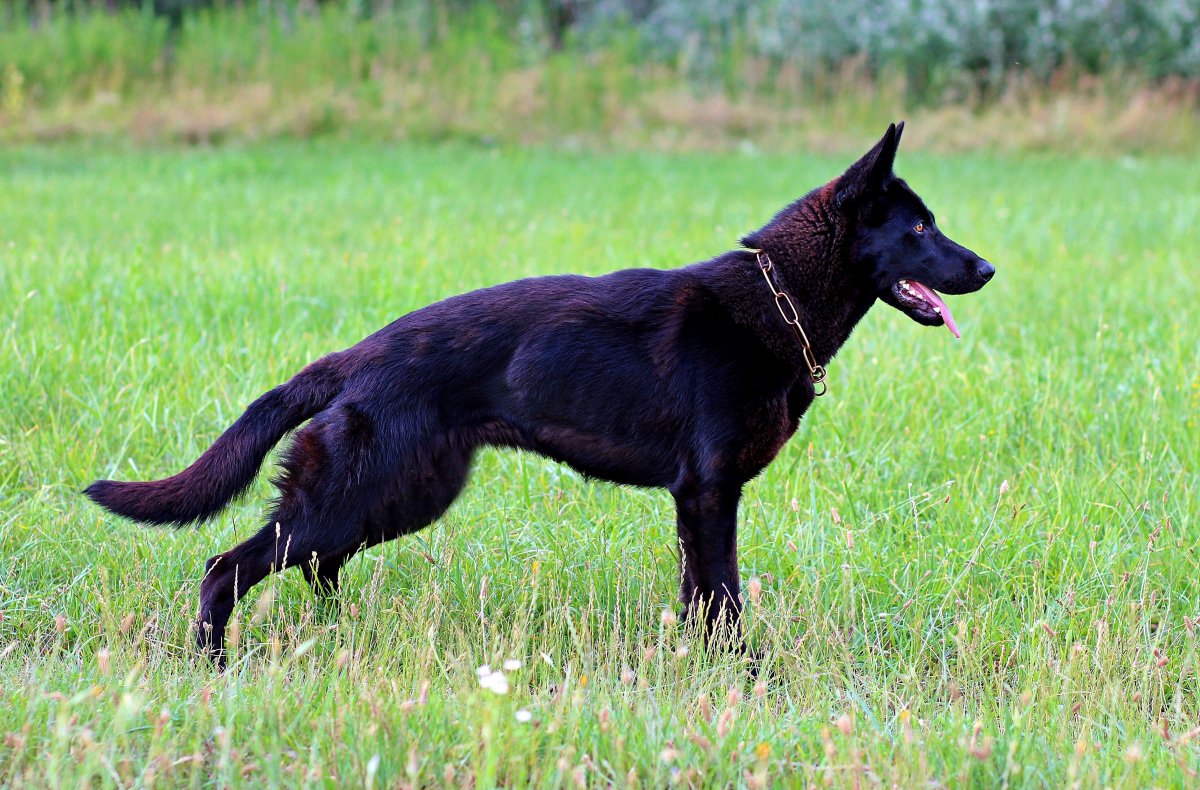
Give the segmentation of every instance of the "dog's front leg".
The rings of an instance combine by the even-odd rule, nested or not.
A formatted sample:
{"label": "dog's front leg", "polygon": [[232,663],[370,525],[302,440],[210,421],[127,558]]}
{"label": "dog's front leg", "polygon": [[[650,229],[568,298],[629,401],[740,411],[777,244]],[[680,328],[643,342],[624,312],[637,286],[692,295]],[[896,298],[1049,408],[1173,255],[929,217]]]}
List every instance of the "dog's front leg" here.
{"label": "dog's front leg", "polygon": [[741,647],[740,617],[741,604],[736,539],[736,515],[741,485],[704,484],[681,486],[673,492],[677,506],[677,527],[681,550],[681,572],[682,580],[680,598],[686,620],[703,615],[706,635],[710,642],[722,642]]}

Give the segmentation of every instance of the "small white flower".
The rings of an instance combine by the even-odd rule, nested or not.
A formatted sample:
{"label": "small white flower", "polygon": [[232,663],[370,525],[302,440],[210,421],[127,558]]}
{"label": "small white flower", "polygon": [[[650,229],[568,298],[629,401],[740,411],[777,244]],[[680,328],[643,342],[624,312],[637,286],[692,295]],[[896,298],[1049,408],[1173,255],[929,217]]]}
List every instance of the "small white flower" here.
{"label": "small white flower", "polygon": [[503,664],[503,669],[510,672],[518,670],[522,667],[522,662],[517,659],[508,659]]}
{"label": "small white flower", "polygon": [[522,709],[515,712],[515,720],[521,723],[529,723],[532,719],[532,714],[527,709]]}
{"label": "small white flower", "polygon": [[492,671],[490,665],[484,664],[479,666],[476,671],[478,676],[481,678],[491,674]]}
{"label": "small white flower", "polygon": [[501,671],[496,671],[480,677],[480,686],[497,694],[505,694],[509,691],[509,686],[505,676]]}

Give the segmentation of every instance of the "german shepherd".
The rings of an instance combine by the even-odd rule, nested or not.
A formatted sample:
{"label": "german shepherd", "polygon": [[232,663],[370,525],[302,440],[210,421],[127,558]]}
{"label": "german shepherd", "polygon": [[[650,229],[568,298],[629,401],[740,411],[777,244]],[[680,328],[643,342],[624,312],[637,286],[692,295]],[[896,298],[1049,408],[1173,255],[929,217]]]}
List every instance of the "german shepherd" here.
{"label": "german shepherd", "polygon": [[676,270],[629,269],[598,277],[550,276],[520,280],[453,297],[403,316],[349,349],[323,357],[257,399],[189,468],[155,482],[97,481],[85,495],[112,512],[143,523],[183,525],[212,517],[249,487],[269,450],[304,421],[283,456],[275,509],[256,536],[208,560],[201,586],[196,638],[200,647],[223,664],[224,632],[236,600],[278,567],[282,544],[319,595],[337,590],[340,568],[359,550],[420,530],[440,517],[463,489],[475,450],[484,445],[530,450],[569,465],[587,476],[633,486],[666,488],[675,498],[681,556],[681,605],[709,637],[722,632],[740,646],[740,596],[736,541],[738,504],[742,488],[775,458],[824,384],[824,369],[870,307],[880,299],[921,324],[959,329],[939,293],[962,294],[978,290],[993,277],[994,267],[941,233],[931,211],[892,169],[903,126],[892,124],[879,142],[840,176],[782,209],[767,225],[741,239],[744,248]]}

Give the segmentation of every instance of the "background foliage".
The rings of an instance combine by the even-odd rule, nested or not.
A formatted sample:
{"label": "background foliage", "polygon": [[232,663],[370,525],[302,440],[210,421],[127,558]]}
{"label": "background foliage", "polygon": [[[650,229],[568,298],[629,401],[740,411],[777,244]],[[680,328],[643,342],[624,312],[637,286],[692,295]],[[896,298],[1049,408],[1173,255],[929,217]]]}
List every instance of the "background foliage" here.
{"label": "background foliage", "polygon": [[[427,44],[444,37],[456,18],[482,12],[494,18],[504,36],[520,49],[536,56],[568,44],[586,47],[603,46],[635,33],[641,57],[685,62],[689,72],[707,80],[721,75],[729,59],[761,55],[774,63],[795,62],[809,68],[835,66],[850,58],[863,58],[873,73],[894,67],[922,77],[922,89],[933,75],[952,83],[958,73],[993,82],[1014,68],[1027,69],[1045,79],[1066,64],[1095,75],[1109,69],[1132,68],[1156,76],[1200,76],[1200,8],[1188,0],[984,0],[966,3],[953,0],[848,0],[834,4],[813,0],[505,0],[342,0],[341,4],[352,16],[371,20],[394,36],[403,29]],[[264,21],[275,15],[285,27],[295,15],[318,13],[315,0],[257,0],[215,4],[210,0],[109,0],[105,2],[8,2],[9,20],[39,23],[49,16],[110,11],[125,7],[147,9],[176,25],[214,7],[249,9]],[[395,17],[403,21],[402,28],[389,25]]]}
{"label": "background foliage", "polygon": [[1189,0],[1124,0],[1100,3],[1036,0],[914,0],[822,2],[815,0],[572,0],[468,2],[449,0],[259,0],[236,3],[160,0],[153,3],[9,2],[0,7],[0,135],[44,138],[129,131],[136,137],[211,141],[226,136],[310,135],[351,128],[388,136],[492,138],[534,142],[580,136],[659,146],[678,144],[680,136],[717,143],[771,139],[771,130],[801,127],[814,114],[853,130],[876,126],[889,112],[942,110],[953,118],[946,126],[977,128],[983,145],[1004,139],[968,117],[995,108],[1029,121],[1033,131],[1016,137],[1018,146],[1114,140],[1117,146],[1182,150],[1194,145],[1200,76],[1200,6]]}

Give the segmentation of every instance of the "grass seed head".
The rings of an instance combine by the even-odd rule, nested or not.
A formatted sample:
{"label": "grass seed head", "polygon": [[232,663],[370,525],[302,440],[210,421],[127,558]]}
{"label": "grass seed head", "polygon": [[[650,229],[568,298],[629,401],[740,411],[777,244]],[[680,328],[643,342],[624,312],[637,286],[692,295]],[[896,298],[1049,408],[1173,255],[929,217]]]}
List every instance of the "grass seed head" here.
{"label": "grass seed head", "polygon": [[722,713],[718,719],[716,729],[717,735],[721,738],[727,737],[733,726],[735,717],[735,712],[733,708],[727,708]]}
{"label": "grass seed head", "polygon": [[274,585],[267,585],[258,600],[251,621],[257,623],[264,619],[269,615],[271,607],[275,598],[275,589]]}
{"label": "grass seed head", "polygon": [[833,739],[831,731],[828,727],[823,727],[821,731],[821,735],[823,743],[823,748],[825,756],[827,762],[833,762],[837,754],[837,747]]}

